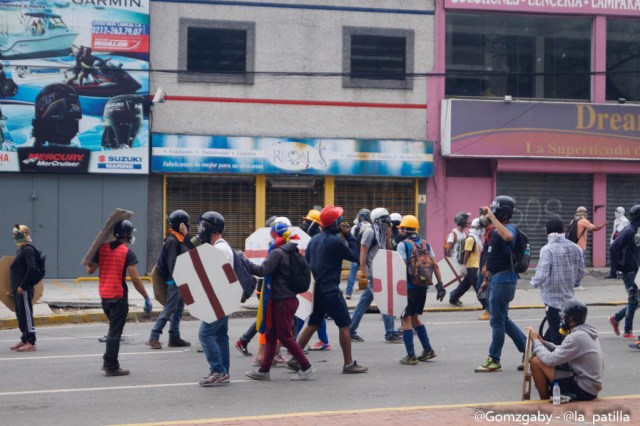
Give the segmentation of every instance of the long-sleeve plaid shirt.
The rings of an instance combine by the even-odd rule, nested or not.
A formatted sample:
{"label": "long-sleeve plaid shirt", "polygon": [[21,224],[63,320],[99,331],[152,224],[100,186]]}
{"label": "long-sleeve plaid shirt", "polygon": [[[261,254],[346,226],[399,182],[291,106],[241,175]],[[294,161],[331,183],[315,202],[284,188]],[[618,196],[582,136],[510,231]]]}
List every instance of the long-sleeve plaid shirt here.
{"label": "long-sleeve plaid shirt", "polygon": [[568,240],[562,234],[549,234],[548,243],[542,247],[535,275],[530,282],[532,286],[541,288],[541,296],[544,303],[557,309],[562,309],[564,302],[574,296],[574,284],[585,275],[585,268],[580,247]]}

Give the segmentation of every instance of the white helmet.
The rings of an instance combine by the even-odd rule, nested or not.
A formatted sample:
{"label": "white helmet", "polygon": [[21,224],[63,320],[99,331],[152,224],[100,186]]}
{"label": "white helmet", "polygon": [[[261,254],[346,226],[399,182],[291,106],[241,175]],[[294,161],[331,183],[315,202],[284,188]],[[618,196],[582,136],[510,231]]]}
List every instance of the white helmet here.
{"label": "white helmet", "polygon": [[396,212],[390,214],[390,218],[392,222],[396,222],[399,224],[402,220],[402,215]]}
{"label": "white helmet", "polygon": [[290,221],[287,217],[277,217],[273,222],[273,224],[280,223],[287,225],[289,227],[293,226],[292,225]]}
{"label": "white helmet", "polygon": [[371,213],[371,220],[375,222],[377,220],[385,216],[389,216],[389,213],[387,209],[380,207],[373,209]]}

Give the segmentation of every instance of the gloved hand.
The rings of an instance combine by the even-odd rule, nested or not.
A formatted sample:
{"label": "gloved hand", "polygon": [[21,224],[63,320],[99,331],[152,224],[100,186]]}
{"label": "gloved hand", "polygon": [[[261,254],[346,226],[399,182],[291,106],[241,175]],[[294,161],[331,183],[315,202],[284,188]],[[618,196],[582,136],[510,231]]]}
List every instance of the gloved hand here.
{"label": "gloved hand", "polygon": [[439,301],[443,301],[443,300],[446,295],[446,291],[442,283],[440,282],[435,285],[435,287],[437,291],[437,300]]}
{"label": "gloved hand", "polygon": [[460,269],[460,276],[464,278],[467,274],[467,267],[463,265],[462,265]]}
{"label": "gloved hand", "polygon": [[150,313],[152,310],[152,304],[150,299],[148,296],[145,298],[145,302],[144,307],[143,309],[145,313]]}

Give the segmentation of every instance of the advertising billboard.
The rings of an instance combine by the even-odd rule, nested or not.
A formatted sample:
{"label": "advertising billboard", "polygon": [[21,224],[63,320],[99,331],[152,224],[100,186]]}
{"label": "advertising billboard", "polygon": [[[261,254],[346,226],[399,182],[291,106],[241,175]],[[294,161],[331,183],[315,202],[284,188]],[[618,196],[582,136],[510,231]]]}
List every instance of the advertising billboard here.
{"label": "advertising billboard", "polygon": [[207,136],[152,134],[152,171],[162,173],[219,173],[329,175],[420,177],[431,177],[433,173],[433,143],[424,141],[407,140],[333,139],[311,139],[255,137]]}
{"label": "advertising billboard", "polygon": [[24,1],[2,0],[0,4],[0,138],[0,172],[93,173],[148,173],[149,25],[149,0],[94,1],[90,0],[38,0]]}

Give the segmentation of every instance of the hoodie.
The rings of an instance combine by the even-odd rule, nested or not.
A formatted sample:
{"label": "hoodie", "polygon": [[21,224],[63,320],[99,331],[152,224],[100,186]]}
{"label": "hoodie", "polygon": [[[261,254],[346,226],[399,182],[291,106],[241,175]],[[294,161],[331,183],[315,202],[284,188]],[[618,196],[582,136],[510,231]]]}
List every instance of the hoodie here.
{"label": "hoodie", "polygon": [[629,226],[625,227],[620,233],[618,237],[614,240],[610,247],[610,258],[614,261],[618,270],[624,273],[637,272],[640,265],[640,247],[637,246],[636,235],[640,226],[640,221],[632,221]]}
{"label": "hoodie", "polygon": [[533,351],[544,364],[555,367],[565,363],[568,363],[575,377],[577,385],[584,391],[596,396],[603,389],[604,357],[599,341],[597,331],[591,326],[584,323],[573,328],[570,333],[559,346],[549,342],[542,343],[539,339],[534,341]]}

